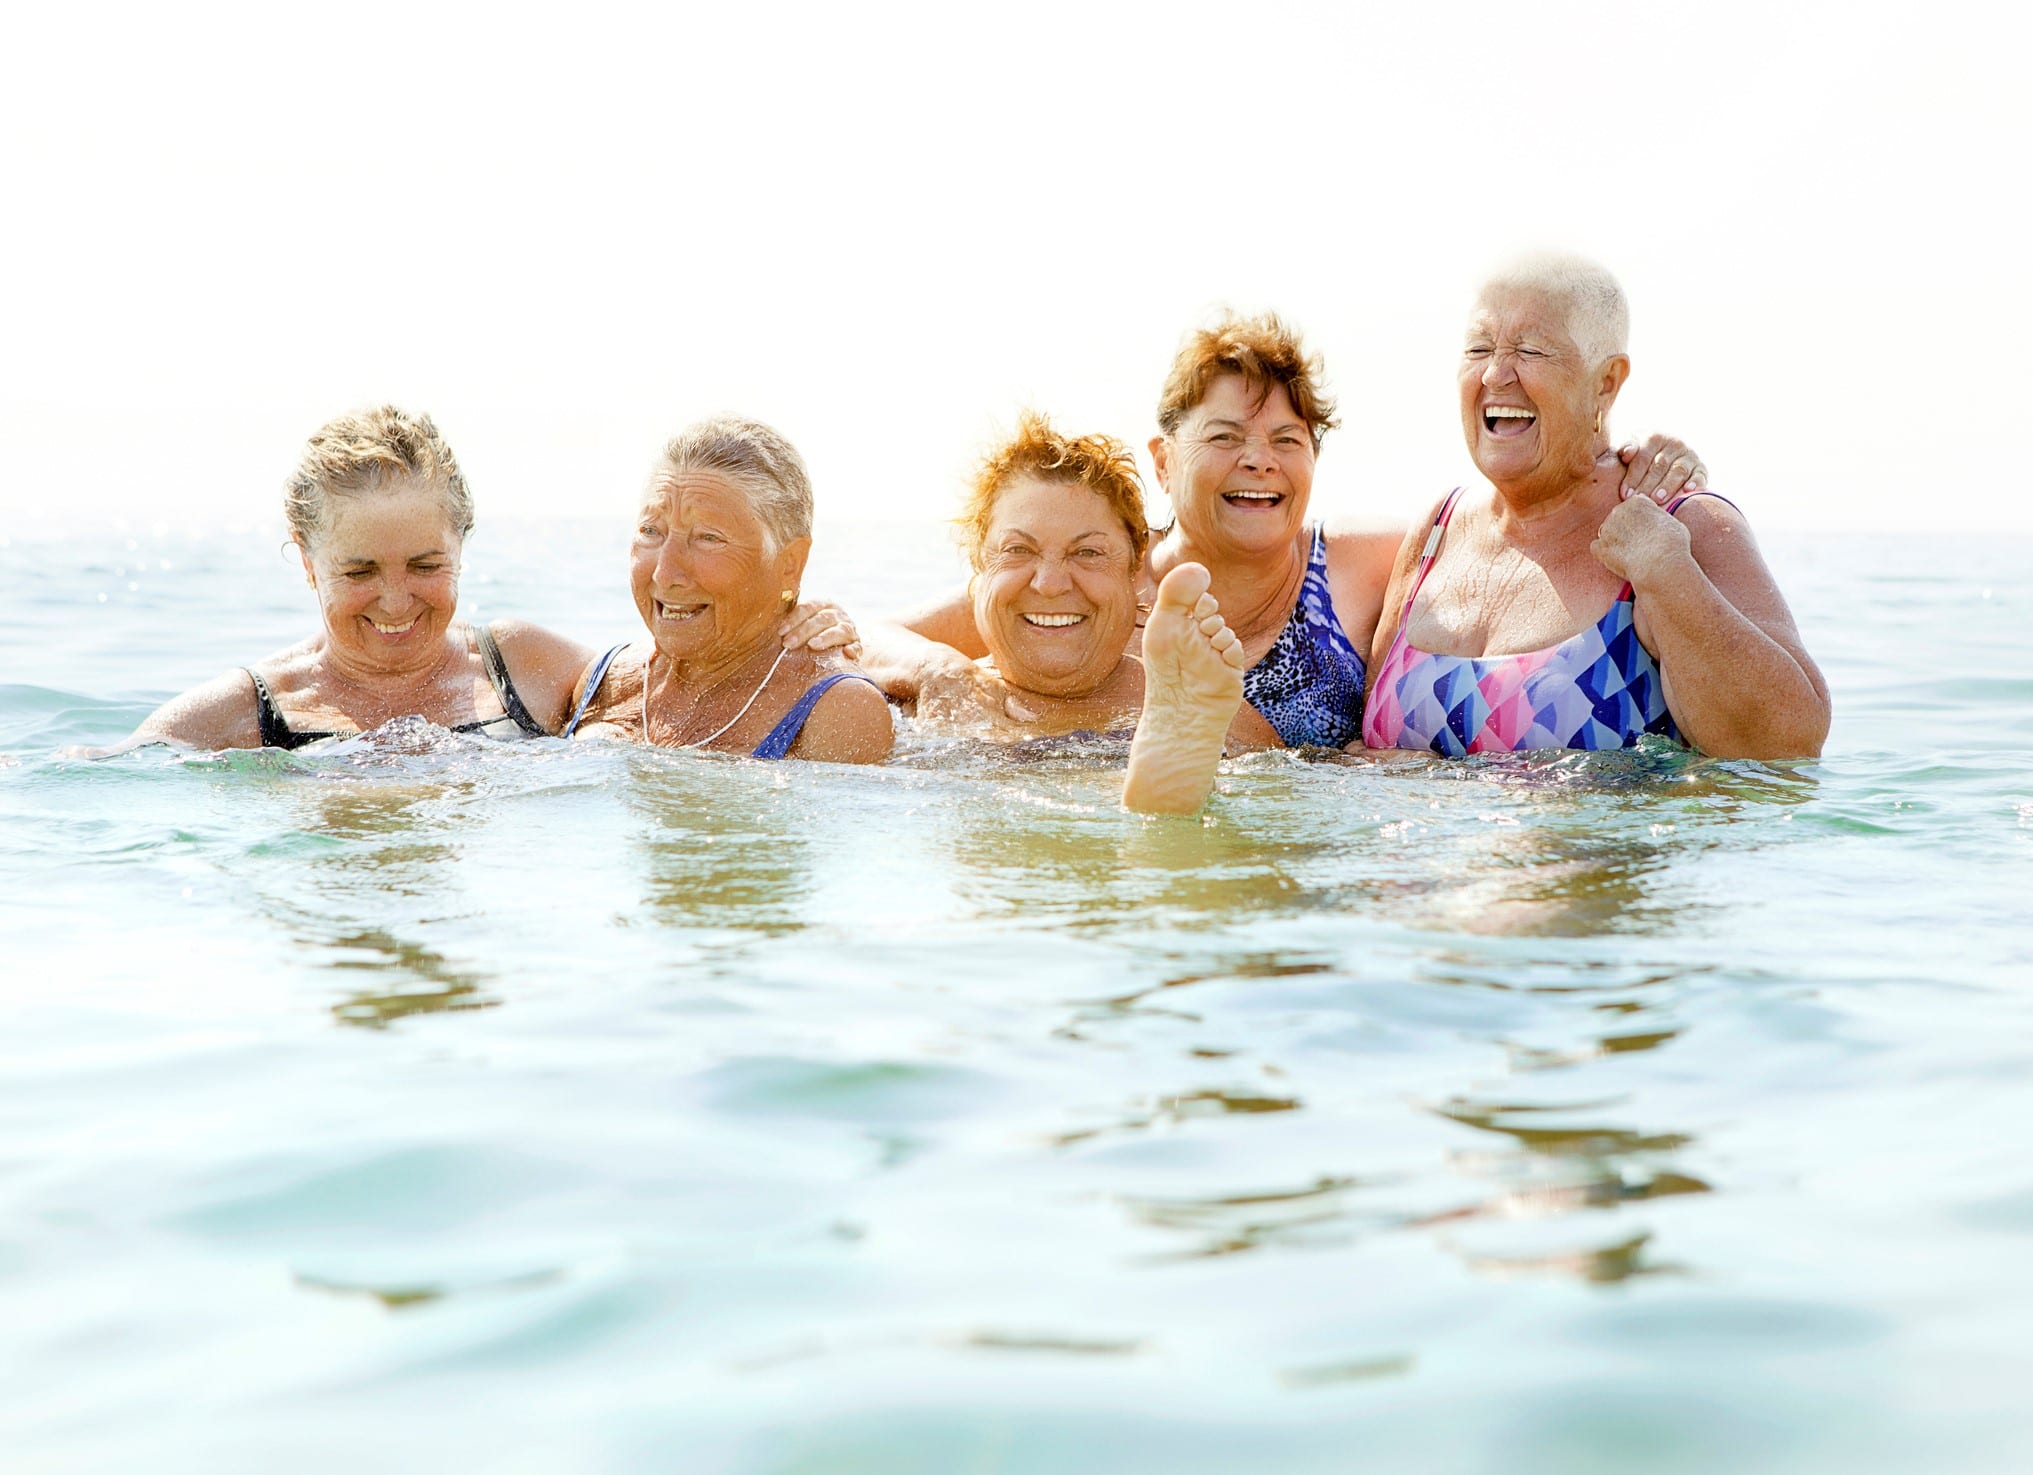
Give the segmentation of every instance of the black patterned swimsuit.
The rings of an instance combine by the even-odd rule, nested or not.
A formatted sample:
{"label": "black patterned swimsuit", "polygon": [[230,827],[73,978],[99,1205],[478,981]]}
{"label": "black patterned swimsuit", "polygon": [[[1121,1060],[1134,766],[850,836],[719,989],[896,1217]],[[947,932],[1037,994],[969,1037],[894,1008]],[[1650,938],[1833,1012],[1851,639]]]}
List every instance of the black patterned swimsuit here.
{"label": "black patterned swimsuit", "polygon": [[1315,526],[1306,573],[1292,615],[1264,657],[1244,672],[1244,695],[1278,733],[1287,746],[1343,747],[1361,735],[1366,666],[1336,616],[1328,583],[1324,527]]}

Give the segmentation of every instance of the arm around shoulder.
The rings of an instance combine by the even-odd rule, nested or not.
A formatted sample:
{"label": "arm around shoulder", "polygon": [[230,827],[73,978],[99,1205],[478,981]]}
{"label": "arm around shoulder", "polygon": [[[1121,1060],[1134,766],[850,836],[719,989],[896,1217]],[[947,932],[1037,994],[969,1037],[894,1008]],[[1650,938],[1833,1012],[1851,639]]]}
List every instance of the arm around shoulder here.
{"label": "arm around shoulder", "polygon": [[498,644],[515,690],[536,720],[550,733],[558,733],[571,712],[578,682],[595,656],[590,649],[547,629],[520,620],[508,619],[492,622],[488,627]]}
{"label": "arm around shoulder", "polygon": [[862,764],[879,763],[889,756],[894,741],[894,729],[890,709],[882,691],[864,679],[839,680],[821,696],[791,749],[791,756],[804,760]]}

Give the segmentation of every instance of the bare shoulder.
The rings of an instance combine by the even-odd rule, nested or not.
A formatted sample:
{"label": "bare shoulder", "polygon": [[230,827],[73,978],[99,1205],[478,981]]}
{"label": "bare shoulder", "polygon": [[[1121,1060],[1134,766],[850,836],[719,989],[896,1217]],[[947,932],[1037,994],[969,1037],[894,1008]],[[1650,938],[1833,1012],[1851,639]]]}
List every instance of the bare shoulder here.
{"label": "bare shoulder", "polygon": [[[602,724],[634,730],[636,705],[641,699],[646,666],[643,656],[632,648],[625,648],[615,656],[604,672],[599,673],[599,684],[592,692],[576,735],[621,736],[621,732],[588,733],[587,729]],[[569,695],[573,707],[586,698],[584,687],[596,677],[597,659],[587,663],[576,679]]]}
{"label": "bare shoulder", "polygon": [[1436,521],[1445,497],[1436,502],[1427,515],[1407,529],[1399,530],[1396,547],[1390,553],[1369,655],[1370,670],[1379,670],[1397,633],[1397,625],[1430,529]]}
{"label": "bare shoulder", "polygon": [[588,664],[594,655],[591,649],[557,633],[526,621],[511,618],[490,622],[488,626],[505,657],[513,661],[569,666],[574,676]]}
{"label": "bare shoulder", "polygon": [[1673,514],[1688,530],[1691,554],[1711,583],[1745,615],[1774,635],[1784,632],[1786,641],[1795,643],[1792,615],[1760,550],[1747,518],[1737,506],[1713,494],[1687,498]]}
{"label": "bare shoulder", "polygon": [[890,709],[882,692],[865,679],[849,679],[835,682],[819,699],[791,751],[799,759],[864,764],[880,762],[890,754],[894,733]]}
{"label": "bare shoulder", "polygon": [[236,668],[169,700],[143,721],[121,748],[159,741],[209,751],[230,748],[253,748],[261,745],[257,699],[253,681],[247,670]]}
{"label": "bare shoulder", "polygon": [[512,684],[537,721],[550,732],[559,732],[571,712],[578,683],[593,658],[593,651],[548,629],[521,620],[507,619],[493,622],[488,626],[500,650]]}

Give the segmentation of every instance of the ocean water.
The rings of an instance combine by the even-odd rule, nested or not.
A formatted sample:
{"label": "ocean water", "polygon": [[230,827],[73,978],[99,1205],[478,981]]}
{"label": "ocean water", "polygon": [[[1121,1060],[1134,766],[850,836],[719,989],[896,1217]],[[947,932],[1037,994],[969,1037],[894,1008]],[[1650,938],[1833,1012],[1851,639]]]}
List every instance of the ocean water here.
{"label": "ocean water", "polygon": [[[1837,696],[1829,753],[1812,764],[1711,763],[1669,750],[1457,763],[1261,756],[1232,763],[1201,820],[1140,820],[1118,810],[1119,753],[1070,750],[1023,764],[913,735],[899,763],[863,771],[552,743],[488,744],[416,726],[310,753],[63,759],[62,746],[113,740],[160,698],[308,632],[313,613],[271,530],[120,527],[92,540],[22,533],[0,541],[0,1439],[9,1475],[57,1471],[883,1472],[2020,1471],[2033,1467],[2033,926],[2033,544],[1775,537],[1767,549]],[[595,644],[633,629],[611,529],[564,522],[482,530],[469,557],[468,610],[540,618]],[[943,580],[936,539],[853,526],[826,535],[813,585],[877,610]]]}

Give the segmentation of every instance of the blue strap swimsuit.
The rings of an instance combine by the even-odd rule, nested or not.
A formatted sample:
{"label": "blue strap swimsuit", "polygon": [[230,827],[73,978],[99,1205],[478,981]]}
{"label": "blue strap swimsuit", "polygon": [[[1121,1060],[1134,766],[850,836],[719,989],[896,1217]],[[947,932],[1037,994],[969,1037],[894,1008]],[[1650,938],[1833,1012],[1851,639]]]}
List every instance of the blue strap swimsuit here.
{"label": "blue strap swimsuit", "polygon": [[1243,673],[1244,698],[1268,721],[1289,748],[1308,745],[1341,748],[1361,735],[1366,663],[1347,636],[1335,612],[1328,583],[1324,527],[1315,526],[1307,568],[1292,615],[1265,656]]}
{"label": "blue strap swimsuit", "polygon": [[[778,760],[786,758],[820,699],[836,684],[844,680],[862,680],[877,684],[859,673],[837,672],[822,678],[806,689],[794,705],[753,751],[751,756],[759,759]],[[609,648],[594,664],[581,699],[563,731],[563,736],[571,737],[580,724],[614,659],[626,648],[624,644]]]}

